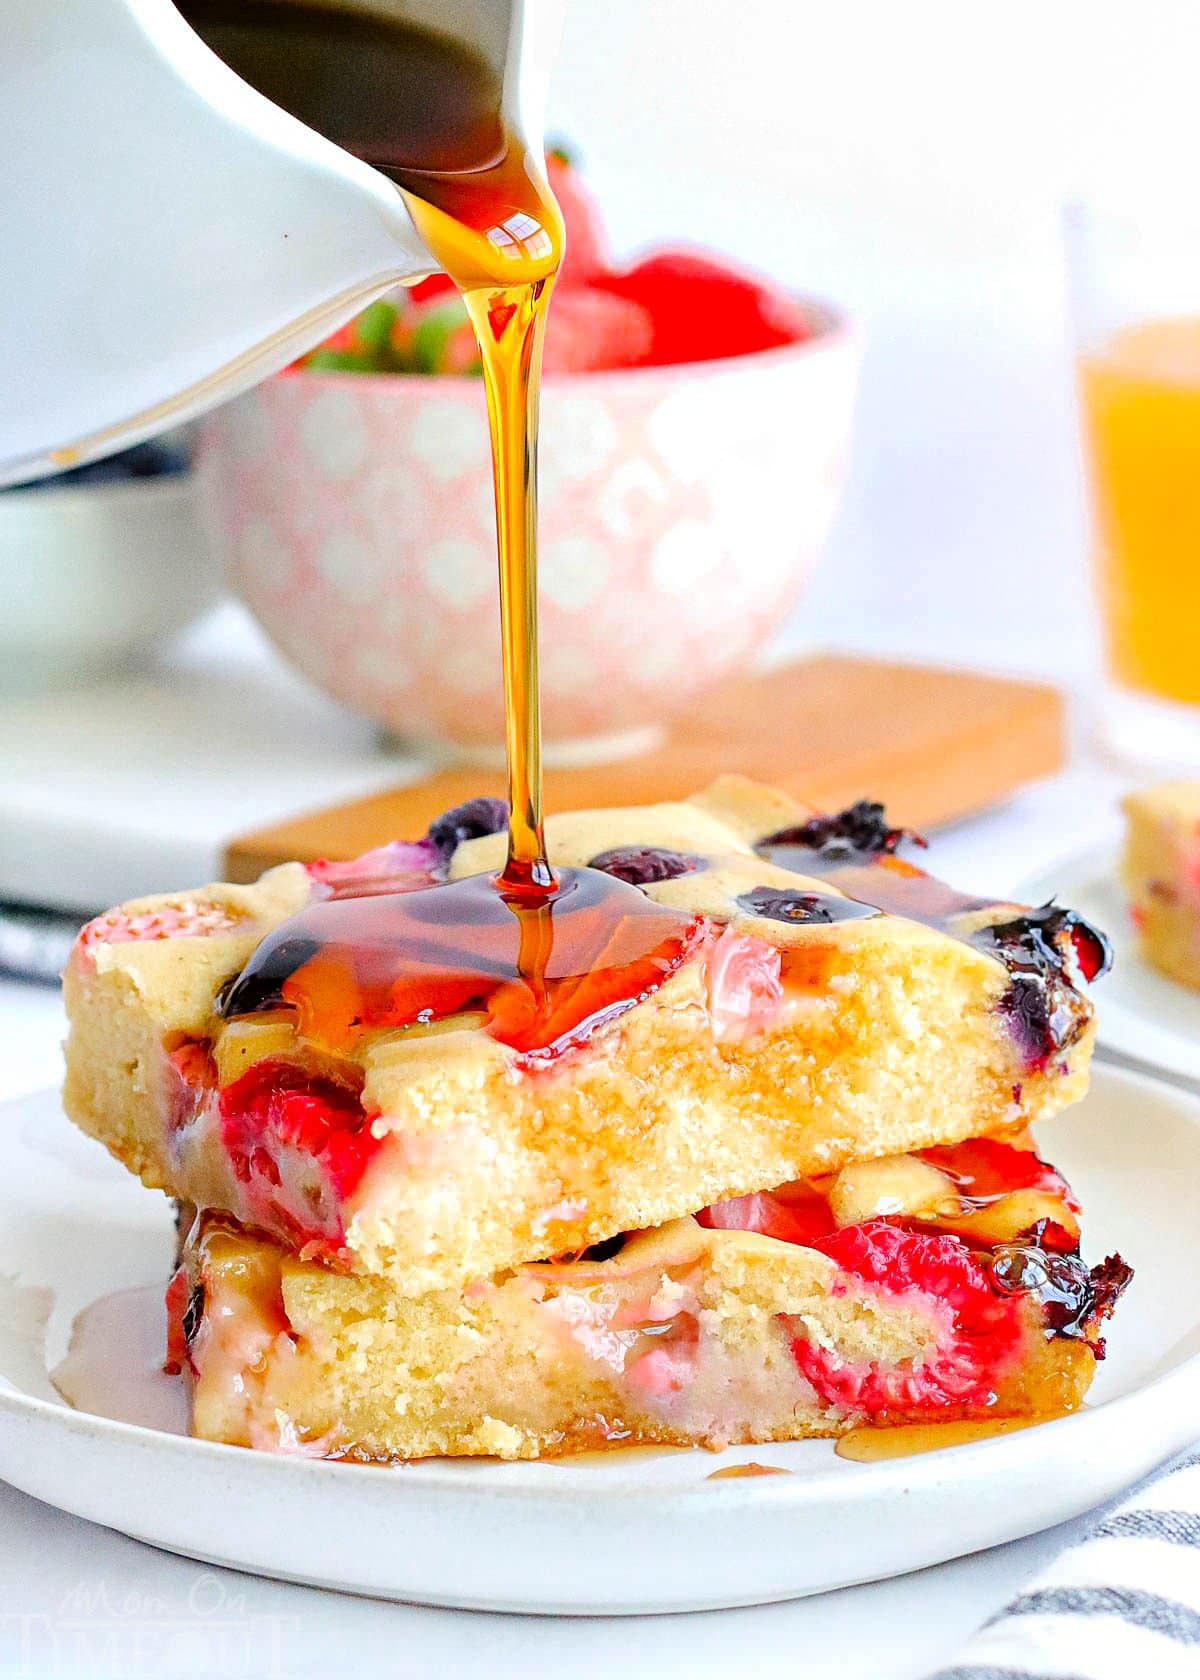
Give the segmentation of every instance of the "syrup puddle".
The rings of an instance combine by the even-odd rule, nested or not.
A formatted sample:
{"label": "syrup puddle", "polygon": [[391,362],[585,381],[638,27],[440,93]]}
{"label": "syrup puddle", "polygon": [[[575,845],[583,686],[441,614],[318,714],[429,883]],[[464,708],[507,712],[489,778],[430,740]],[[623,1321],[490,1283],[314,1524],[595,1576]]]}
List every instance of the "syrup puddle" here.
{"label": "syrup puddle", "polygon": [[868,1426],[852,1429],[836,1441],[835,1451],[838,1456],[859,1463],[870,1463],[922,1454],[1024,1430],[1069,1414],[1057,1412],[1030,1417],[999,1419],[957,1420],[940,1423],[879,1427]]}
{"label": "syrup puddle", "polygon": [[77,1316],[73,1326],[67,1355],[50,1376],[61,1397],[76,1410],[173,1434],[188,1434],[187,1402],[182,1379],[165,1374],[162,1368],[166,1341],[166,1322],[162,1288],[154,1284],[113,1293],[92,1303]]}
{"label": "syrup puddle", "polygon": [[636,1443],[623,1444],[618,1442],[610,1446],[565,1453],[553,1458],[546,1457],[540,1462],[562,1468],[623,1465],[632,1459],[645,1459],[664,1458],[681,1454],[696,1453],[694,1447],[652,1443]]}
{"label": "syrup puddle", "polygon": [[762,1464],[755,1461],[746,1462],[727,1466],[712,1472],[706,1478],[707,1480],[728,1479],[782,1475],[789,1475],[794,1473],[782,1467]]}

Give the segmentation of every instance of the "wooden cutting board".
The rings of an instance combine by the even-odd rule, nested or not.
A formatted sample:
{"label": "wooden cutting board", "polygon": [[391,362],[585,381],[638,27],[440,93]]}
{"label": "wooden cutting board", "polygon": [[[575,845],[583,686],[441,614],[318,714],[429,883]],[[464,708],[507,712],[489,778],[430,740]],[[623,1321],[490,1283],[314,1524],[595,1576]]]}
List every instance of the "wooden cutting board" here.
{"label": "wooden cutting board", "polygon": [[[882,799],[895,823],[924,828],[983,809],[1030,780],[1052,773],[1065,763],[1065,710],[1062,695],[1049,686],[950,669],[823,654],[739,680],[705,699],[661,747],[635,758],[545,773],[547,810],[630,804],[683,797],[725,772],[737,772],[775,784],[818,807],[834,810],[863,797]],[[231,841],[227,854],[228,879],[246,882],[279,861],[350,858],[395,838],[418,838],[438,813],[478,793],[504,794],[503,772],[469,766],[442,770],[412,784],[291,819]]]}

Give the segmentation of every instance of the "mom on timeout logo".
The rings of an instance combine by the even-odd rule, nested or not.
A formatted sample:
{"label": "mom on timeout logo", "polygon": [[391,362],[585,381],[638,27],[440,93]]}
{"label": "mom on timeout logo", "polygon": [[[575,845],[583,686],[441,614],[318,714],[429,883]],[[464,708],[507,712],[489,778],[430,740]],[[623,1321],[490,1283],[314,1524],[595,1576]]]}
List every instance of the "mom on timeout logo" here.
{"label": "mom on timeout logo", "polygon": [[269,1680],[284,1676],[285,1639],[298,1628],[297,1618],[249,1609],[242,1586],[210,1570],[197,1575],[181,1593],[149,1593],[136,1588],[115,1588],[103,1580],[81,1579],[48,1607],[15,1606],[0,1599],[0,1647],[5,1673],[22,1680],[82,1680],[137,1680],[166,1673],[216,1680],[225,1675],[251,1675]]}

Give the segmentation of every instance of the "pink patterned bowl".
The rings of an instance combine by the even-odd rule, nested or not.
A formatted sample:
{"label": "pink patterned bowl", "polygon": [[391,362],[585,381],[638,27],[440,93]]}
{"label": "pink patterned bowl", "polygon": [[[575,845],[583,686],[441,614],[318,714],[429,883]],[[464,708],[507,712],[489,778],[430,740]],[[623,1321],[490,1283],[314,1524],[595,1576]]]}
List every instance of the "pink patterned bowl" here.
{"label": "pink patterned bowl", "polygon": [[[748,666],[797,599],[820,553],[843,481],[857,376],[858,339],[845,318],[823,305],[804,304],[815,334],[803,343],[727,360],[546,378],[540,459],[543,706],[547,743],[560,759],[631,745],[690,705],[697,694]],[[290,372],[268,381],[219,412],[209,425],[204,460],[236,587],[279,649],[328,694],[409,742],[489,757],[503,743],[494,522],[488,439],[482,383],[449,377]]]}

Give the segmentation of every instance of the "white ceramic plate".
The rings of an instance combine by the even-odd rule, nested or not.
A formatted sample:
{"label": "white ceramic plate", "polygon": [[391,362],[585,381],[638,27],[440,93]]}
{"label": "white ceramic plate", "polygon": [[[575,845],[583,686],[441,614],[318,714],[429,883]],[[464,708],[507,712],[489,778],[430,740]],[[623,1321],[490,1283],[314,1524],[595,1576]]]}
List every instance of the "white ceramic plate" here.
{"label": "white ceramic plate", "polygon": [[[169,1550],[272,1576],[427,1604],[581,1614],[687,1610],[772,1601],[908,1571],[1030,1533],[1075,1515],[1116,1492],[1195,1436],[1200,1416],[1200,1246],[1194,1240],[1196,1195],[1200,1184],[1200,1100],[1142,1077],[1102,1070],[1087,1101],[1055,1124],[1044,1141],[1084,1199],[1087,1254],[1096,1259],[1118,1247],[1138,1270],[1118,1313],[1087,1411],[1031,1430],[917,1457],[862,1466],[836,1458],[828,1441],[748,1448],[724,1453],[615,1454],[609,1462],[512,1464],[434,1461],[387,1469],[277,1457],[213,1445],[72,1410],[55,1393],[46,1371],[62,1357],[74,1313],[101,1294],[165,1277],[171,1245],[168,1209],[69,1127],[50,1093],[0,1108],[0,1447],[0,1476],[41,1499]],[[708,1480],[721,1465],[749,1459],[787,1468],[791,1475]],[[44,1351],[35,1323],[46,1314]]]}
{"label": "white ceramic plate", "polygon": [[1116,852],[1108,849],[1079,854],[1021,884],[1014,896],[1022,902],[1038,904],[1053,896],[1095,922],[1112,939],[1115,955],[1113,969],[1096,988],[1099,1042],[1102,1046],[1169,1074],[1200,1081],[1200,995],[1160,974],[1142,961],[1117,873]]}

